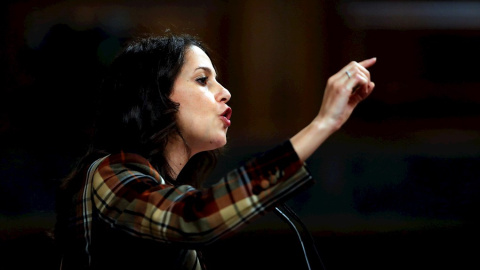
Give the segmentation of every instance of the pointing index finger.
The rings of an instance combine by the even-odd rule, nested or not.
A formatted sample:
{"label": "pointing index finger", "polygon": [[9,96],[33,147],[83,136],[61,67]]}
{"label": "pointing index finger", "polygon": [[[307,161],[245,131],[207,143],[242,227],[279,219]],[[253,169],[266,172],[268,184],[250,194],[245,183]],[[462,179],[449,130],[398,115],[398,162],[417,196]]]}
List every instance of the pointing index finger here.
{"label": "pointing index finger", "polygon": [[376,57],[372,57],[374,58],[367,59],[360,62],[358,63],[362,66],[366,68],[368,68],[372,66],[376,63],[377,58]]}

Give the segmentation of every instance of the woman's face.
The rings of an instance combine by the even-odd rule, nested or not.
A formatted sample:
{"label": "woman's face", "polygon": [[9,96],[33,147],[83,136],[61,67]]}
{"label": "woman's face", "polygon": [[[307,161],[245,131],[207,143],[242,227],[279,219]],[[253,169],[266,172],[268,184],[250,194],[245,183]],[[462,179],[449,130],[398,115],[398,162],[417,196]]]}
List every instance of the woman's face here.
{"label": "woman's face", "polygon": [[227,142],[226,135],[230,122],[232,111],[227,104],[231,96],[228,90],[223,87],[220,83],[216,81],[216,72],[210,59],[203,50],[196,46],[192,46],[186,51],[185,58],[185,62],[180,72],[174,82],[172,93],[170,97],[172,101],[179,103],[179,110],[177,113],[177,123],[182,135],[190,149],[192,155],[199,152],[211,150],[224,146]]}

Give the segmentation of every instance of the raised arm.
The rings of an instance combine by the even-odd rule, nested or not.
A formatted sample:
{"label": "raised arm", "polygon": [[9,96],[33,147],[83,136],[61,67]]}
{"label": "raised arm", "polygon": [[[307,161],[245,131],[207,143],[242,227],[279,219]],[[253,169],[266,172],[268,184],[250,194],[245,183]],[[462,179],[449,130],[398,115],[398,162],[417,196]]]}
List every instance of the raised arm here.
{"label": "raised arm", "polygon": [[319,112],[312,122],[291,138],[291,142],[301,161],[308,159],[325,140],[342,126],[350,116],[355,107],[373,91],[375,85],[371,80],[370,73],[367,69],[375,64],[377,58],[373,58],[358,62],[352,61],[335,74],[328,79],[321,106]]}

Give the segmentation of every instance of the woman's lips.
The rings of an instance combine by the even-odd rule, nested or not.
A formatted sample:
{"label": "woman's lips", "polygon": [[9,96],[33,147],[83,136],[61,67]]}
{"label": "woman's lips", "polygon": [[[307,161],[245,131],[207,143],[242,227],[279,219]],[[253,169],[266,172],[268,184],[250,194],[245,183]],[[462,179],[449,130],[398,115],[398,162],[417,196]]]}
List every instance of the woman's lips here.
{"label": "woman's lips", "polygon": [[229,127],[231,124],[230,118],[231,118],[232,113],[232,109],[228,107],[223,113],[222,112],[221,118],[224,123],[225,127]]}
{"label": "woman's lips", "polygon": [[231,121],[225,117],[223,115],[221,118],[223,122],[225,127],[229,127],[231,125]]}

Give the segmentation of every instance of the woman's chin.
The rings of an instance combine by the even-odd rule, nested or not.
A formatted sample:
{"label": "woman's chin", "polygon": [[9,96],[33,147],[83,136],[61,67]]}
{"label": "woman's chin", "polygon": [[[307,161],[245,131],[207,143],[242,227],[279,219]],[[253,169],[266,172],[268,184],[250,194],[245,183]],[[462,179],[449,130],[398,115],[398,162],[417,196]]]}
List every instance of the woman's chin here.
{"label": "woman's chin", "polygon": [[227,143],[227,141],[226,137],[224,137],[217,140],[213,141],[212,140],[211,147],[212,145],[212,149],[209,150],[214,150],[224,147]]}

